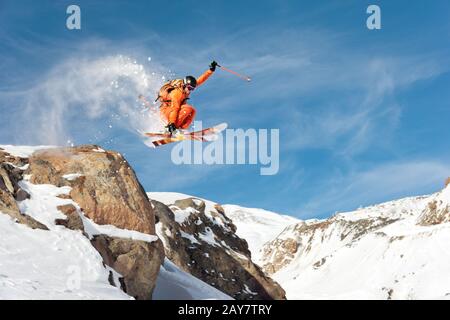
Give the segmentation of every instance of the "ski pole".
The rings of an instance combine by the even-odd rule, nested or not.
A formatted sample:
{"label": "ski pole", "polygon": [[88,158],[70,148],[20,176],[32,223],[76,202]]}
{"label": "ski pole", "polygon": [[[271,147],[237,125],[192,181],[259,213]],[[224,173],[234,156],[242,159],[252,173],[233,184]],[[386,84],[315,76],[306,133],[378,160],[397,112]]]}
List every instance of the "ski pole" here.
{"label": "ski pole", "polygon": [[251,78],[247,76],[243,75],[240,74],[234,71],[224,67],[218,64],[216,65],[218,66],[223,70],[233,74],[247,81],[251,81]]}

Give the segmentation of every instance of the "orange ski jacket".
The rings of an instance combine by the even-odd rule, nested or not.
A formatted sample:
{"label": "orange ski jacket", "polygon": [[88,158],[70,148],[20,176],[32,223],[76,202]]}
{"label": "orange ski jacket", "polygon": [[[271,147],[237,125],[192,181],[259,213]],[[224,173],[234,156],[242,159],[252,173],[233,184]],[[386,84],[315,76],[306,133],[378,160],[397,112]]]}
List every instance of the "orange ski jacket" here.
{"label": "orange ski jacket", "polygon": [[[189,97],[190,93],[188,93],[182,88],[176,88],[169,93],[169,98],[170,102],[165,102],[160,108],[170,108],[170,112],[168,118],[169,123],[176,123],[181,106],[182,106]],[[209,69],[197,78],[197,84],[196,88],[202,85],[214,72]]]}

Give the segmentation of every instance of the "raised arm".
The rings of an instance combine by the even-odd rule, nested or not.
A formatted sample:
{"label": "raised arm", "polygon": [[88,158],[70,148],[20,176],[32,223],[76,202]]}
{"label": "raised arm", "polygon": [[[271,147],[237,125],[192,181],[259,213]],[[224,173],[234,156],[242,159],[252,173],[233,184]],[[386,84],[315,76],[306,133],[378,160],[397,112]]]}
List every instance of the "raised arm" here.
{"label": "raised arm", "polygon": [[209,69],[200,76],[196,79],[197,81],[197,87],[203,84],[213,73],[213,71]]}
{"label": "raised arm", "polygon": [[218,67],[218,63],[216,61],[212,61],[209,67],[209,70],[208,70],[201,75],[201,76],[196,79],[197,81],[197,87],[203,84],[214,72],[216,68],[217,65]]}

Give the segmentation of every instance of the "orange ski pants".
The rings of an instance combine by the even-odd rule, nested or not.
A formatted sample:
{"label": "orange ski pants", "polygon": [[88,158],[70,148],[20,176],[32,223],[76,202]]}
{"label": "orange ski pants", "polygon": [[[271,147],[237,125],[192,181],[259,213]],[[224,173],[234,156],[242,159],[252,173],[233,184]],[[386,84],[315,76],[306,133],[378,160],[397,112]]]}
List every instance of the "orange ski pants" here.
{"label": "orange ski pants", "polygon": [[[184,129],[188,129],[192,122],[195,116],[196,112],[196,111],[192,106],[187,104],[182,104],[178,113],[177,121],[174,123],[177,128]],[[162,119],[168,123],[169,121],[169,117],[170,113],[174,111],[174,107],[173,109],[170,105],[166,105],[161,107],[160,112]]]}

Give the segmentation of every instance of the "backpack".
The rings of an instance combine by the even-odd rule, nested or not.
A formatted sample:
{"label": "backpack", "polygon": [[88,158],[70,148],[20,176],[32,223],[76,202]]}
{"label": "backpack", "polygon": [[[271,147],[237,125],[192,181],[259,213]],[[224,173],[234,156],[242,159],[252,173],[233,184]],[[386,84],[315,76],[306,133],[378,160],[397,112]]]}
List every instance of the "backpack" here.
{"label": "backpack", "polygon": [[160,89],[158,95],[158,96],[155,100],[155,102],[159,100],[161,103],[170,102],[169,96],[170,92],[177,88],[181,88],[181,90],[184,86],[184,82],[183,79],[175,79],[165,83]]}

